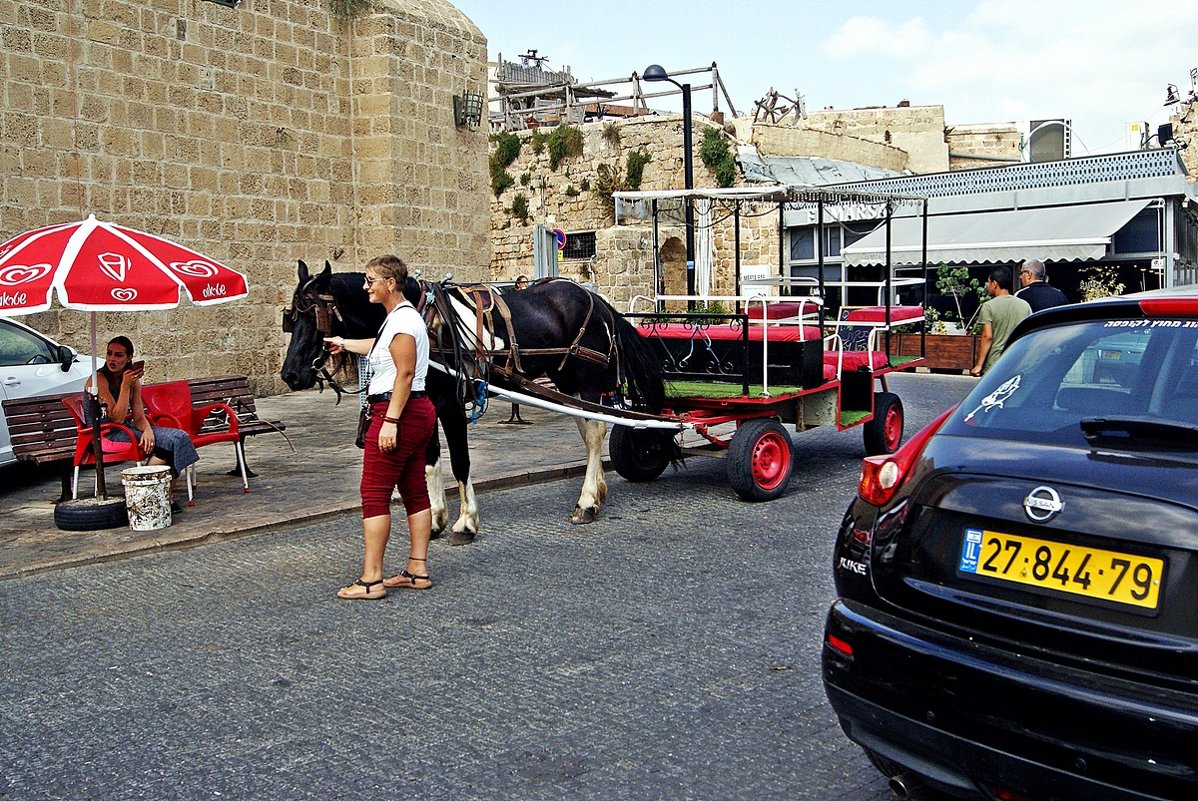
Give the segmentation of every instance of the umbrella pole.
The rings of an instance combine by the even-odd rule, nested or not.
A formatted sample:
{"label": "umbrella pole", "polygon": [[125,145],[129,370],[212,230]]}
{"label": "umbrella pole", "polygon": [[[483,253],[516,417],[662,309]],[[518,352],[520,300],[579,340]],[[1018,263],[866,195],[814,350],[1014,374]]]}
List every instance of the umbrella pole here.
{"label": "umbrella pole", "polygon": [[93,436],[93,443],[98,497],[102,500],[107,500],[106,484],[103,461],[103,452],[101,434],[101,408],[98,396],[98,381],[96,312],[91,313],[90,327],[92,354],[92,391],[87,394],[86,402],[90,404]]}

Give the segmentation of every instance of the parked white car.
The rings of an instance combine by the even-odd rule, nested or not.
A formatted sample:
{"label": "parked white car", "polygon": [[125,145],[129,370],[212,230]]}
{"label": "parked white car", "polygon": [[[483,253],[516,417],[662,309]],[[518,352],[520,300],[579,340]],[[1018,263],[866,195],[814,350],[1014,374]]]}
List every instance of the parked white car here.
{"label": "parked white car", "polygon": [[[58,343],[28,326],[7,318],[0,318],[0,399],[7,399],[81,391],[92,369],[90,356],[81,357],[74,349]],[[7,420],[0,414],[0,466],[15,463]]]}

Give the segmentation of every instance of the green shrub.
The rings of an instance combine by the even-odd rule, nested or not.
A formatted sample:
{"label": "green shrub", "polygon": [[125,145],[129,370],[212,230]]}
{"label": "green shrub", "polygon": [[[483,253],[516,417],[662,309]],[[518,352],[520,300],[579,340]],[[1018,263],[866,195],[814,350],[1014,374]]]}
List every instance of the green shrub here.
{"label": "green shrub", "polygon": [[604,124],[601,135],[604,142],[613,147],[618,147],[621,141],[621,136],[619,128],[615,122],[608,122]]}
{"label": "green shrub", "polygon": [[722,132],[715,128],[709,128],[704,131],[699,151],[700,159],[705,166],[714,171],[717,186],[724,188],[730,187],[735,183],[736,175],[735,159]]}
{"label": "green shrub", "polygon": [[641,148],[628,154],[626,166],[625,181],[626,189],[634,191],[639,190],[642,182],[644,168],[651,160],[650,154]]}
{"label": "green shrub", "polygon": [[581,154],[583,149],[583,141],[581,129],[567,124],[562,124],[553,129],[546,139],[546,143],[549,154],[549,165],[551,169],[556,171],[563,159]]}
{"label": "green shrub", "polygon": [[529,210],[527,198],[521,193],[517,193],[514,197],[510,209],[510,211],[513,216],[521,220],[522,223],[527,223],[529,216]]}
{"label": "green shrub", "polygon": [[530,146],[534,155],[540,155],[543,151],[545,147],[546,136],[539,129],[534,129],[529,141]]}
{"label": "green shrub", "polygon": [[496,145],[491,157],[504,168],[510,166],[519,155],[522,144],[520,137],[514,133],[506,132],[492,134],[491,139]]}
{"label": "green shrub", "polygon": [[572,184],[571,184],[564,190],[564,194],[569,197],[576,197],[581,194],[579,189]]}
{"label": "green shrub", "polygon": [[514,185],[515,181],[507,172],[505,168],[492,158],[489,163],[490,179],[491,187],[496,198],[500,197],[503,192],[508,188]]}
{"label": "green shrub", "polygon": [[521,186],[527,186],[531,183],[532,177],[531,172],[526,172],[521,175],[520,180]]}

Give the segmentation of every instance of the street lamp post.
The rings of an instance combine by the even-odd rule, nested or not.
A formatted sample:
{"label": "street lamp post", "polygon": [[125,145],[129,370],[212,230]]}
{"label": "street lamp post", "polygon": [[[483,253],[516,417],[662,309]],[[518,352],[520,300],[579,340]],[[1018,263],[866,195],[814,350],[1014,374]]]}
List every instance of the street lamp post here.
{"label": "street lamp post", "polygon": [[[663,67],[655,64],[646,68],[642,75],[643,79],[650,82],[666,81],[678,87],[682,91],[683,108],[684,189],[689,190],[693,188],[692,108],[691,103],[691,87],[689,83],[681,84],[670,77]],[[685,228],[686,287],[688,298],[688,311],[694,311],[695,279],[694,224],[692,203],[689,193],[684,202]]]}

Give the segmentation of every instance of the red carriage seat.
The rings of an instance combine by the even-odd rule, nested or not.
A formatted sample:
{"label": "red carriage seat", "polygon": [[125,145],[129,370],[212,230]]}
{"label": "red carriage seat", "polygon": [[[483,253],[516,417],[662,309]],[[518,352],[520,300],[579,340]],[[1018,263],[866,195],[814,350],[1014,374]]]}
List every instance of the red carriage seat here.
{"label": "red carriage seat", "polygon": [[[743,331],[724,325],[713,325],[696,331],[694,327],[681,323],[660,323],[652,326],[638,326],[638,331],[645,337],[659,337],[663,339],[686,339],[707,337],[713,340],[741,340]],[[818,326],[770,326],[768,330],[768,341],[786,341],[817,340],[821,338],[821,332]],[[763,326],[750,324],[748,328],[748,337],[750,342],[761,342],[765,335]]]}

